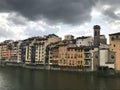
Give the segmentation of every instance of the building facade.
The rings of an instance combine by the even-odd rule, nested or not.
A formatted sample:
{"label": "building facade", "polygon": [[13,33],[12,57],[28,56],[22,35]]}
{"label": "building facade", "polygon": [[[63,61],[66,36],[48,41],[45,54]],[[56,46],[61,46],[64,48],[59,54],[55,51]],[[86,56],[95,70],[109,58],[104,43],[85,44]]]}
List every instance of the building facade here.
{"label": "building facade", "polygon": [[68,40],[73,40],[74,38],[74,36],[72,35],[65,35],[65,38],[63,39]]}
{"label": "building facade", "polygon": [[115,65],[115,69],[119,71],[120,71],[120,32],[117,33],[109,34],[110,46],[110,50],[116,52],[116,56]]}
{"label": "building facade", "polygon": [[94,25],[93,30],[94,28],[94,46],[99,46],[100,44],[100,29],[101,29],[99,25]]}
{"label": "building facade", "polygon": [[83,35],[82,37],[80,37],[76,38],[76,44],[78,47],[83,46],[93,46],[93,37],[89,36],[84,37]]}
{"label": "building facade", "polygon": [[21,51],[20,46],[22,42],[23,41],[16,41],[12,43],[11,44],[12,47],[11,52],[11,60],[12,62],[16,62],[17,63],[22,62],[21,59]]}
{"label": "building facade", "polygon": [[29,42],[26,46],[26,56],[25,63],[28,64],[44,64],[48,63],[49,56],[48,45],[55,42],[61,41],[61,37],[60,39],[57,35],[53,34],[50,34],[50,35],[42,37],[37,37],[29,38],[28,42],[29,40]]}
{"label": "building facade", "polygon": [[100,35],[100,44],[107,44],[107,37],[106,39],[105,35]]}

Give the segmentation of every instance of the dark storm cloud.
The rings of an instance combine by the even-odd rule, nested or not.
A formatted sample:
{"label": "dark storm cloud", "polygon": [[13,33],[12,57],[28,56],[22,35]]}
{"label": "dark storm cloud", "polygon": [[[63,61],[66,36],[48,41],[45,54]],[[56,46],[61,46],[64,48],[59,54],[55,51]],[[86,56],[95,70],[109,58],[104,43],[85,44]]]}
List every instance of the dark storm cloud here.
{"label": "dark storm cloud", "polygon": [[120,16],[118,16],[118,15],[114,13],[115,9],[116,8],[110,8],[104,11],[103,12],[104,15],[114,20],[120,20]]}
{"label": "dark storm cloud", "polygon": [[61,23],[76,24],[80,24],[86,22],[84,21],[89,21],[91,17],[90,14],[91,11],[93,6],[94,6],[97,0],[0,0],[0,11],[3,12],[15,12],[22,15],[23,16],[31,20],[40,20],[40,19],[48,21],[50,23]]}

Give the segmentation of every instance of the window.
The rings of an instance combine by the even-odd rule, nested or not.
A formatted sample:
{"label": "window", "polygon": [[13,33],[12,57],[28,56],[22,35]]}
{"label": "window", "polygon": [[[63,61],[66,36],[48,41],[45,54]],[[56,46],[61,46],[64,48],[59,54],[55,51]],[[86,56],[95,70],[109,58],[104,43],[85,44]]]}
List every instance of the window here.
{"label": "window", "polygon": [[118,38],[118,36],[115,37]]}
{"label": "window", "polygon": [[80,54],[78,54],[78,58],[80,58]]}
{"label": "window", "polygon": [[95,55],[95,58],[98,59],[98,55]]}
{"label": "window", "polygon": [[66,64],[66,60],[65,61],[64,59],[63,64]]}
{"label": "window", "polygon": [[83,62],[84,61],[81,61],[81,65]]}
{"label": "window", "polygon": [[62,60],[60,60],[60,64],[62,64]]}
{"label": "window", "polygon": [[69,54],[67,54],[67,58],[70,58]]}
{"label": "window", "polygon": [[72,59],[71,64],[74,65],[74,61]]}
{"label": "window", "polygon": [[84,63],[87,65],[89,65],[89,62],[87,61]]}
{"label": "window", "polygon": [[74,58],[77,58],[77,54],[74,54]]}
{"label": "window", "polygon": [[82,59],[82,55],[81,53],[81,57]]}
{"label": "window", "polygon": [[114,48],[116,46],[114,43]]}
{"label": "window", "polygon": [[80,64],[80,61],[78,61],[78,64]]}
{"label": "window", "polygon": [[114,55],[111,55],[111,58],[114,59],[115,58]]}
{"label": "window", "polygon": [[73,54],[71,54],[71,58],[73,58]]}
{"label": "window", "polygon": [[112,37],[111,40],[114,40],[114,37]]}

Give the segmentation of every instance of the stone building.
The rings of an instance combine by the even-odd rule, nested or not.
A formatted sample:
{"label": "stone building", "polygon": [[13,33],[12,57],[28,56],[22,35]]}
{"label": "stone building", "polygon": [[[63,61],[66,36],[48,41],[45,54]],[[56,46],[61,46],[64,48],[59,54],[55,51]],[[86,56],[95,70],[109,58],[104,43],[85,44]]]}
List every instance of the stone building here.
{"label": "stone building", "polygon": [[100,44],[107,44],[107,37],[106,39],[105,35],[100,35]]}
{"label": "stone building", "polygon": [[63,39],[68,40],[73,40],[74,38],[74,36],[72,35],[65,35],[65,38]]}
{"label": "stone building", "polygon": [[94,25],[93,30],[94,28],[94,46],[99,46],[100,44],[100,29],[101,29],[99,25]]}
{"label": "stone building", "polygon": [[94,28],[94,46],[100,46],[100,44],[107,44],[107,37],[106,39],[105,35],[100,35],[100,31],[101,27],[98,25],[94,25],[93,30]]}
{"label": "stone building", "polygon": [[115,69],[118,71],[120,71],[120,32],[117,33],[109,34],[110,48],[110,50],[116,52],[116,56],[115,65]]}
{"label": "stone building", "polygon": [[101,50],[100,48],[98,52],[97,50],[94,54],[94,60],[97,61],[95,60],[99,61],[98,67],[103,67],[104,68],[105,67],[113,69],[115,69],[115,63],[114,65],[115,61],[115,52],[108,50],[110,49],[101,48]]}
{"label": "stone building", "polygon": [[83,46],[93,46],[93,37],[89,36],[84,37],[83,35],[82,37],[80,37],[76,38],[76,44],[78,47]]}

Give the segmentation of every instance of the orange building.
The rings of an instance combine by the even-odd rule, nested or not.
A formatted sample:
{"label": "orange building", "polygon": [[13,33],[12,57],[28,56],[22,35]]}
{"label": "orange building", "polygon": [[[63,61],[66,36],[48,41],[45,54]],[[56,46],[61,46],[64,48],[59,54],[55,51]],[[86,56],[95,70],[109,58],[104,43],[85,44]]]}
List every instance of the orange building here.
{"label": "orange building", "polygon": [[67,56],[68,66],[77,66],[77,50],[76,49],[78,48],[74,47],[69,47],[67,48],[67,52],[68,58]]}
{"label": "orange building", "polygon": [[118,72],[120,69],[120,31],[119,33],[109,34],[110,46],[110,50],[116,52],[116,57],[115,64],[115,68]]}
{"label": "orange building", "polygon": [[71,67],[77,66],[77,52],[76,47],[72,46],[70,46],[67,44],[62,44],[64,45],[59,45],[59,57],[58,61],[59,59],[58,65],[61,66],[66,66],[68,67],[73,66]]}
{"label": "orange building", "polygon": [[74,44],[65,43],[63,42],[58,42],[60,43],[52,44],[50,45],[49,58],[49,64],[52,65],[59,66],[74,67],[84,67],[84,47],[78,47]]}
{"label": "orange building", "polygon": [[7,60],[10,60],[11,58],[12,46],[13,45],[9,44],[7,46],[7,51],[6,52],[7,56]]}
{"label": "orange building", "polygon": [[59,45],[59,52],[58,65],[61,66],[68,66],[68,62],[67,57],[68,57],[67,52],[67,45],[65,44],[61,44],[63,45]]}
{"label": "orange building", "polygon": [[58,65],[58,59],[59,51],[59,47],[57,46],[53,46],[55,47],[51,47],[49,53],[49,62],[47,62],[51,65],[59,66]]}

